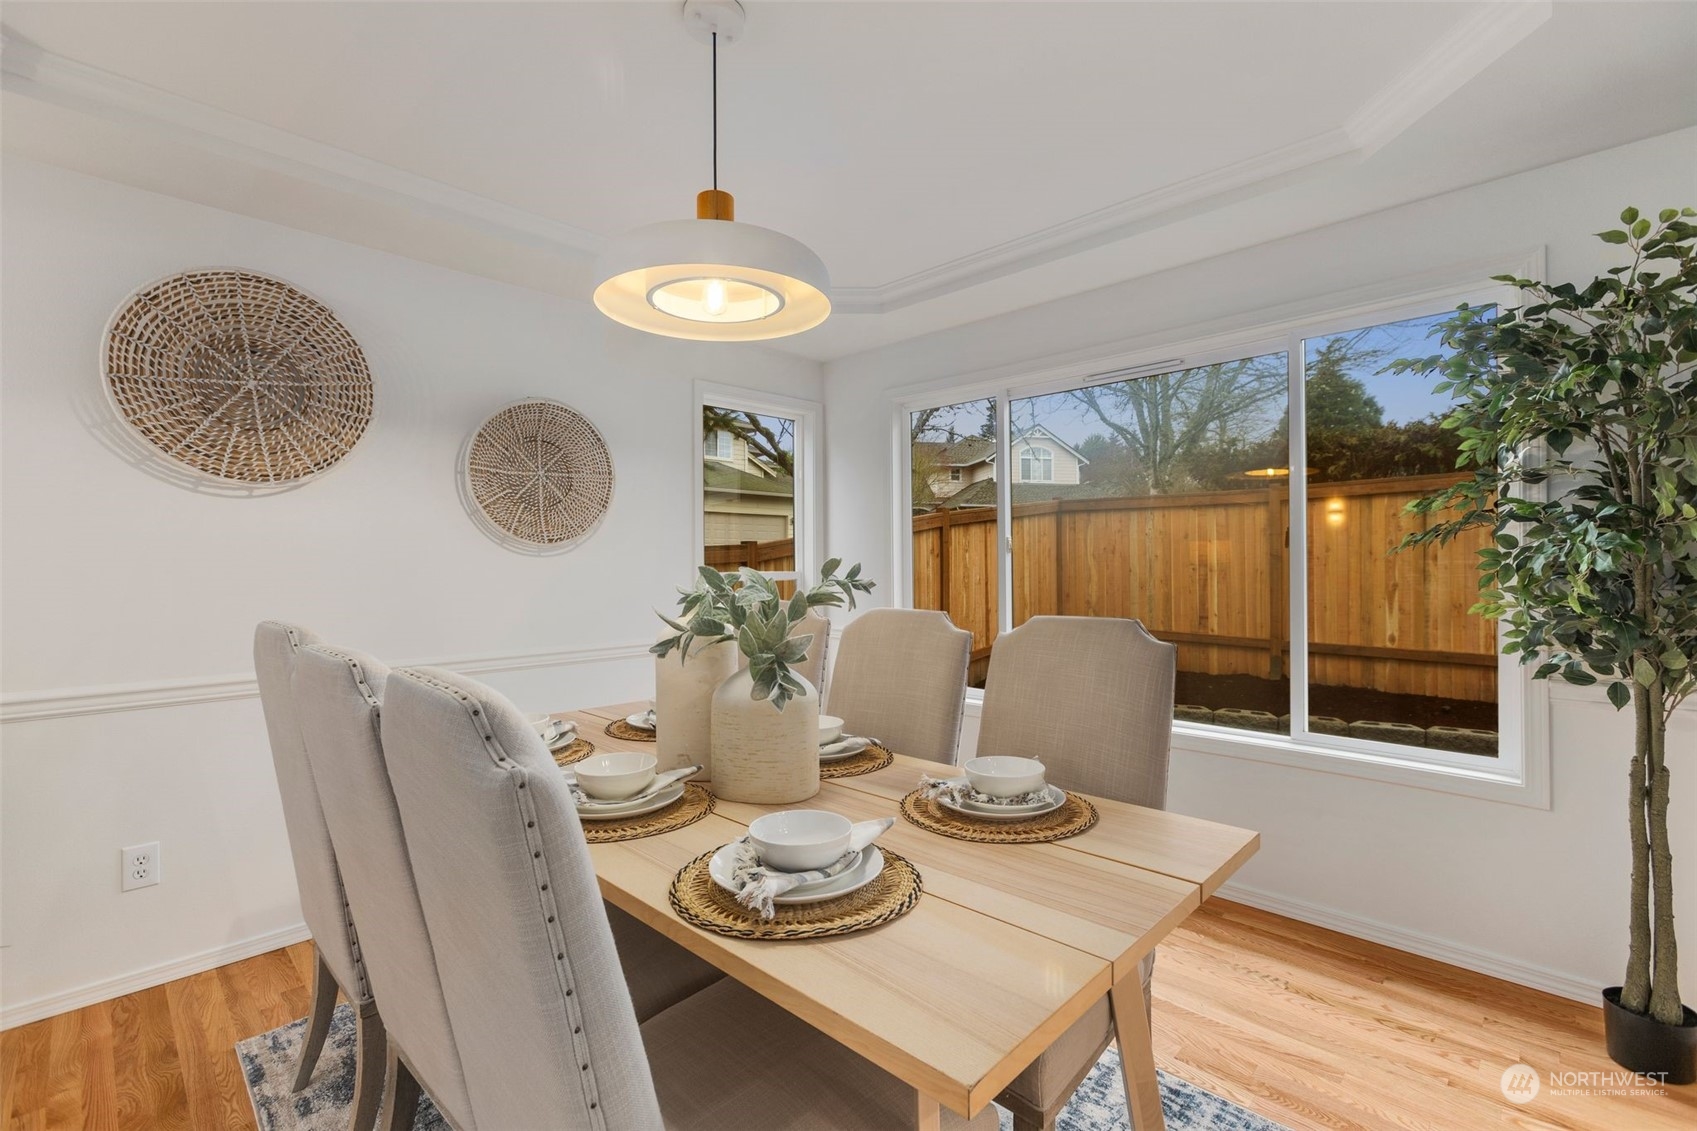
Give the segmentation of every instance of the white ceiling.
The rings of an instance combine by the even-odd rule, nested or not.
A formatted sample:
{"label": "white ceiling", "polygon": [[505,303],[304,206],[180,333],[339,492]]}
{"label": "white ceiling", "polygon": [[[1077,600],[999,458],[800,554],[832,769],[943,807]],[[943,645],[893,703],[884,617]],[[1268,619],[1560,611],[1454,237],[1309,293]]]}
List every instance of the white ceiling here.
{"label": "white ceiling", "polygon": [[[721,184],[738,195],[738,219],[777,228],[812,245],[831,268],[840,314],[787,347],[826,359],[1373,209],[1697,122],[1697,5],[1557,3],[751,3],[746,37],[721,49]],[[603,239],[628,227],[692,213],[693,193],[709,184],[707,48],[683,32],[674,3],[6,4],[4,145],[6,150],[526,285],[586,297],[589,261]]]}

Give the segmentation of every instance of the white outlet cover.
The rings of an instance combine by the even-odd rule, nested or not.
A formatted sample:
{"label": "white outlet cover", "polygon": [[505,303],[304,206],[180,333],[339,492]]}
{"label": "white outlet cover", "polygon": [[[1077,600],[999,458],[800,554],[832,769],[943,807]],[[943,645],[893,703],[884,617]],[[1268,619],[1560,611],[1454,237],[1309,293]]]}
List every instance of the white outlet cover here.
{"label": "white outlet cover", "polygon": [[159,884],[161,875],[160,846],[157,842],[121,848],[121,892]]}

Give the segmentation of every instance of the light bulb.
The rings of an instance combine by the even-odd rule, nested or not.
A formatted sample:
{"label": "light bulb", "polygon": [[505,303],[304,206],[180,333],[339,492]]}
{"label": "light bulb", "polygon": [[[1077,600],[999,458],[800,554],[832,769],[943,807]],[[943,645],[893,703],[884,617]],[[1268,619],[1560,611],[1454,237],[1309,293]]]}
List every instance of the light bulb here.
{"label": "light bulb", "polygon": [[703,302],[703,309],[709,316],[718,316],[724,314],[727,308],[727,297],[725,281],[719,279],[709,279],[706,284]]}

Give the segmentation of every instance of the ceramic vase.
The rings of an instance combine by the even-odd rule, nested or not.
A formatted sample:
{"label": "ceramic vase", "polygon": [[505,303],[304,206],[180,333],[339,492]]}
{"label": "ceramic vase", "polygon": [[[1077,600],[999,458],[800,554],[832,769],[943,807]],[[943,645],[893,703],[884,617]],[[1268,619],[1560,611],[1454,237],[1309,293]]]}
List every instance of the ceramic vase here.
{"label": "ceramic vase", "polygon": [[804,693],[791,698],[781,713],[769,701],[752,699],[753,679],[746,668],[727,677],[712,696],[712,792],[724,800],[763,804],[786,804],[803,801],[815,795],[820,787],[818,729],[819,703],[816,691],[801,677]]}
{"label": "ceramic vase", "polygon": [[676,651],[665,657],[656,657],[655,690],[656,755],[659,773],[690,764],[701,764],[704,768],[701,778],[711,777],[711,723],[713,698],[717,688],[737,670],[735,643],[728,641],[709,642],[698,640],[691,644],[687,659],[681,660]]}

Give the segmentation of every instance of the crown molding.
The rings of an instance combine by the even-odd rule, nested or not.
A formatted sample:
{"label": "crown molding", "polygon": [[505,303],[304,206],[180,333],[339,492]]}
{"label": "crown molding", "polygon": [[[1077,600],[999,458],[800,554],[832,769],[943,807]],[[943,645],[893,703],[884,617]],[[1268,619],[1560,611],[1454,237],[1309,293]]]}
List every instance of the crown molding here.
{"label": "crown molding", "polygon": [[[179,707],[258,697],[257,680],[251,676],[222,676],[21,692],[0,696],[0,723],[6,724],[169,707]],[[406,662],[395,667],[442,667],[468,676],[640,659],[648,655],[648,644],[633,644],[613,647],[498,654]]]}
{"label": "crown molding", "polygon": [[589,231],[246,118],[53,53],[0,28],[0,89],[164,136],[229,159],[469,227],[533,248],[571,255],[596,255],[605,241]]}
{"label": "crown molding", "polygon": [[[1492,0],[1467,17],[1333,130],[1141,194],[882,284],[833,287],[834,309],[843,314],[885,314],[1125,239],[1319,174],[1336,163],[1365,160],[1409,128],[1551,18],[1554,0]],[[52,53],[0,29],[0,89],[165,136],[233,160],[479,230],[518,244],[573,258],[599,253],[606,240],[597,234],[242,117]]]}

